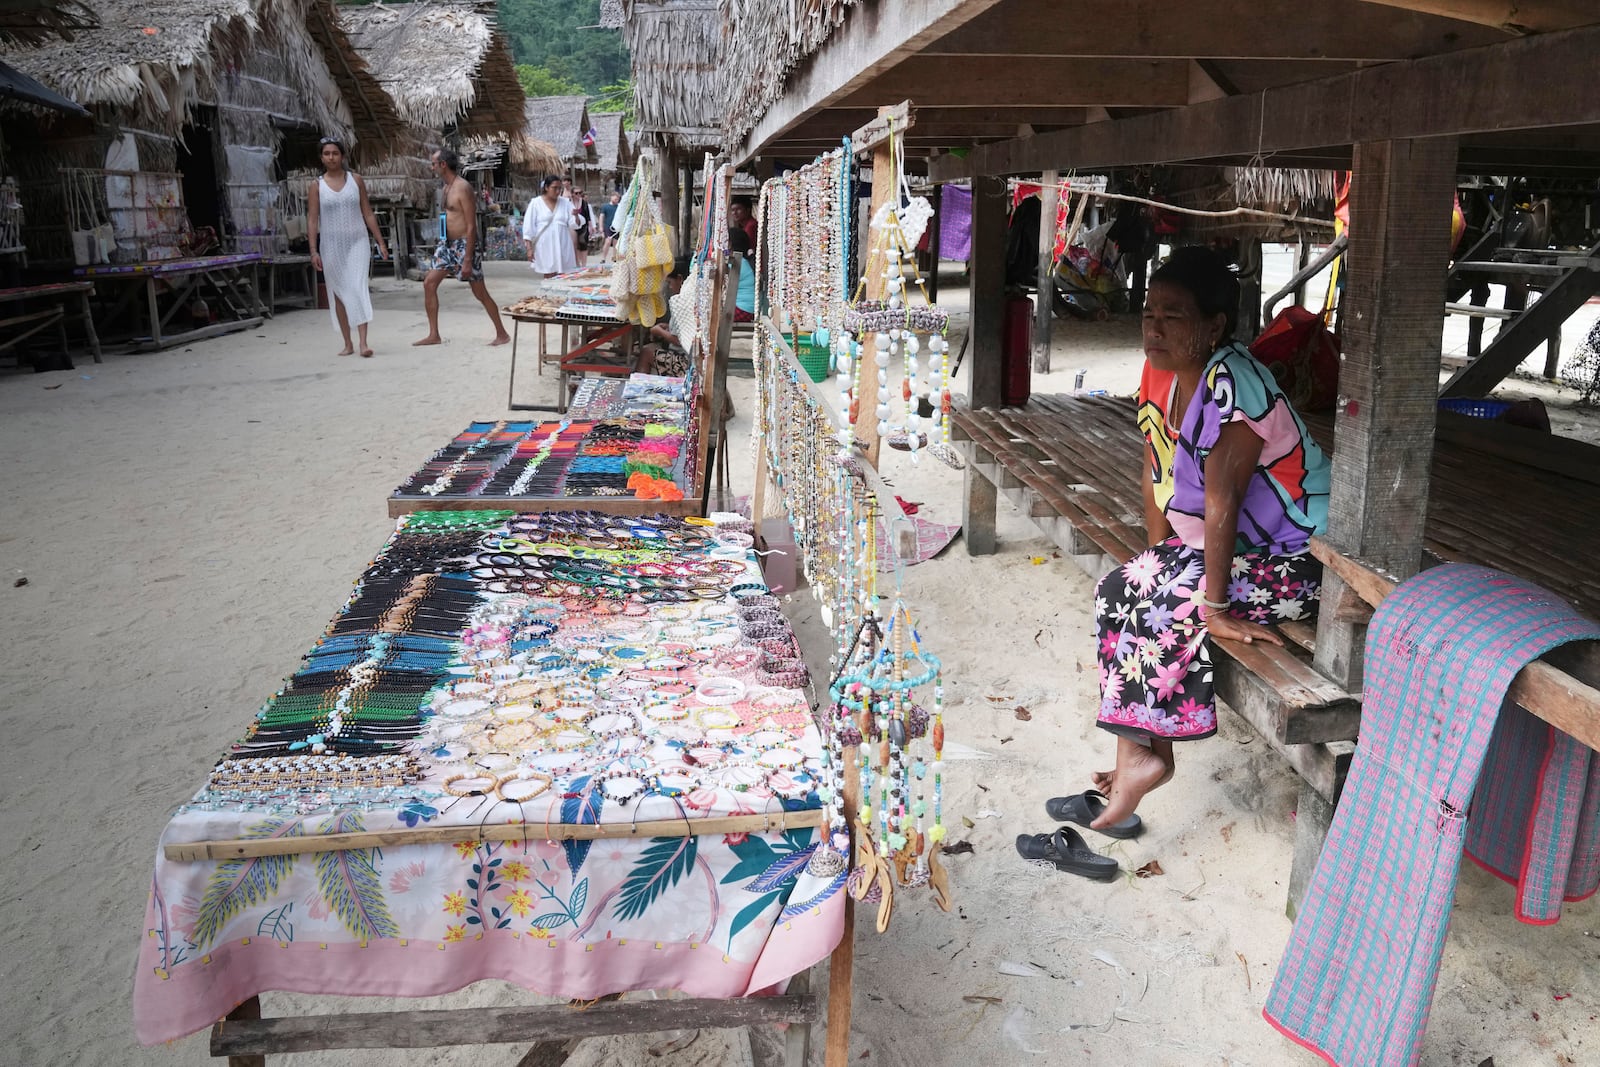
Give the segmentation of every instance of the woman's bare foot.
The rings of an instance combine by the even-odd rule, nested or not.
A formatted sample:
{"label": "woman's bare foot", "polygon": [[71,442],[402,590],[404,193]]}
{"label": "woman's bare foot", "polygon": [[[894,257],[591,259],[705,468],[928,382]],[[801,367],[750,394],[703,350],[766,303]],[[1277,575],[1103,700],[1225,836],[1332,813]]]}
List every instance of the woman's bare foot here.
{"label": "woman's bare foot", "polygon": [[374,354],[374,350],[369,347],[361,349],[360,355],[364,358],[371,358]]}
{"label": "woman's bare foot", "polygon": [[431,334],[426,337],[417,341],[413,342],[413,347],[433,345],[438,345],[443,342],[438,334]]}
{"label": "woman's bare foot", "polygon": [[1098,829],[1118,823],[1133,814],[1144,795],[1171,779],[1174,767],[1170,741],[1154,740],[1149,748],[1129,738],[1118,737],[1117,769],[1108,776],[1103,776],[1109,785],[1105,791],[1108,801],[1100,816],[1091,823],[1091,828]]}
{"label": "woman's bare foot", "polygon": [[347,356],[353,354],[355,350],[352,346],[348,345],[343,349],[335,354],[339,356]]}
{"label": "woman's bare foot", "polygon": [[502,332],[488,344],[491,347],[501,346],[510,343],[511,339],[510,335]]}

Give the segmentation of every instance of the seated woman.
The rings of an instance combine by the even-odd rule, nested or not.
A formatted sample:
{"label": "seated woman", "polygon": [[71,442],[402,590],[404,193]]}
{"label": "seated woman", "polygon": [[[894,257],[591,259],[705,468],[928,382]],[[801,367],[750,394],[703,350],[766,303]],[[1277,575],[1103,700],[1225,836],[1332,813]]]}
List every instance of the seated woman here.
{"label": "seated woman", "polygon": [[[1326,530],[1330,465],[1270,373],[1232,336],[1240,291],[1236,277],[1207,248],[1179,248],[1151,277],[1143,318],[1144,366],[1136,418],[1147,445],[1143,490],[1148,549],[1101,579],[1095,601],[1101,698],[1097,724],[1117,735],[1116,770],[1093,775],[1094,791],[1047,801],[1047,812],[1059,821],[1080,823],[1115,837],[1134,837],[1143,827],[1134,811],[1145,794],[1172,778],[1175,741],[1209,738],[1217,729],[1210,636],[1250,643],[1284,643],[1264,624],[1309,618],[1320,598],[1320,565],[1308,552],[1309,538]],[[1019,836],[1018,852],[1091,877],[1114,875],[1116,862],[1089,852],[1077,832],[1066,826],[1060,833]]]}
{"label": "seated woman", "polygon": [[[637,370],[641,373],[683,378],[689,371],[690,356],[679,336],[679,324],[670,318],[650,326],[649,335],[650,341],[641,348]],[[682,256],[677,258],[665,282],[666,295],[670,298],[678,295],[690,269],[690,257]]]}
{"label": "seated woman", "polygon": [[755,310],[755,275],[751,242],[745,231],[737,227],[729,227],[729,251],[740,253],[742,257],[738,284],[736,292],[734,322],[753,322]]}

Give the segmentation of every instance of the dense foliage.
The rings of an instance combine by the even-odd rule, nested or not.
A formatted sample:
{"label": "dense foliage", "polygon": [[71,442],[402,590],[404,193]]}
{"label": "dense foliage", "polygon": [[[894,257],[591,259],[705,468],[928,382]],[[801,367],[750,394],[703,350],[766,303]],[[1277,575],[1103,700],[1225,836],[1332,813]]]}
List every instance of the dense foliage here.
{"label": "dense foliage", "polygon": [[499,22],[510,42],[520,76],[529,95],[595,94],[627,79],[629,71],[628,53],[619,31],[599,28],[599,0],[498,0]]}

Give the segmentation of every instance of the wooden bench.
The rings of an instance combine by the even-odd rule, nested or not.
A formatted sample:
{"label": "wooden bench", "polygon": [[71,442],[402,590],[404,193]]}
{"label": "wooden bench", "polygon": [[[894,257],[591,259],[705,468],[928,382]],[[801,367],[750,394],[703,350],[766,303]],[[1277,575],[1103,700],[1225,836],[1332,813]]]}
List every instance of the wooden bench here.
{"label": "wooden bench", "polygon": [[[952,413],[952,440],[970,464],[964,522],[970,552],[993,551],[996,496],[1010,500],[1074,561],[1097,579],[1146,547],[1140,475],[1146,461],[1132,398],[1043,395],[1022,408],[958,409]],[[1426,564],[1468,561],[1523,576],[1571,601],[1586,614],[1600,616],[1600,576],[1589,565],[1600,553],[1600,449],[1564,439],[1440,412],[1425,536]],[[1361,694],[1348,692],[1313,668],[1314,623],[1278,625],[1287,647],[1216,640],[1217,693],[1292,765],[1328,808],[1337,803],[1359,730]],[[1567,682],[1536,690],[1533,712],[1563,726],[1586,719],[1600,738],[1600,695],[1588,686],[1600,679],[1600,654],[1554,659]],[[1375,593],[1322,605],[1322,611],[1358,621],[1369,616]],[[1307,419],[1312,435],[1331,453],[1333,431],[1331,416]],[[1319,556],[1337,555],[1330,546],[1319,545]]]}

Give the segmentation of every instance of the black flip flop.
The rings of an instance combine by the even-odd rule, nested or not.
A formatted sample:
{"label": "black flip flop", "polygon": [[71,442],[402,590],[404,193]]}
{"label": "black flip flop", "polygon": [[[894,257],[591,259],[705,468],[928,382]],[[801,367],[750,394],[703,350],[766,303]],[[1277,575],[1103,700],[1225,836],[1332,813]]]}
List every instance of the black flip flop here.
{"label": "black flip flop", "polygon": [[1046,811],[1055,821],[1072,823],[1091,828],[1110,837],[1121,839],[1137,838],[1142,833],[1143,825],[1140,816],[1132,814],[1116,823],[1103,828],[1095,828],[1090,825],[1105,808],[1108,798],[1098,791],[1090,789],[1080,794],[1048,799],[1045,804]]}
{"label": "black flip flop", "polygon": [[1020,834],[1016,840],[1016,849],[1023,858],[1030,860],[1044,860],[1053,864],[1057,869],[1096,881],[1110,881],[1119,874],[1119,866],[1116,860],[1099,854],[1090,849],[1081,835],[1070,827],[1062,827],[1053,834]]}

